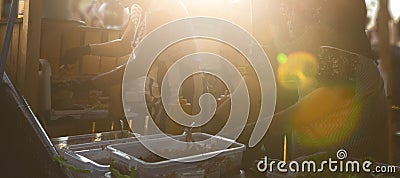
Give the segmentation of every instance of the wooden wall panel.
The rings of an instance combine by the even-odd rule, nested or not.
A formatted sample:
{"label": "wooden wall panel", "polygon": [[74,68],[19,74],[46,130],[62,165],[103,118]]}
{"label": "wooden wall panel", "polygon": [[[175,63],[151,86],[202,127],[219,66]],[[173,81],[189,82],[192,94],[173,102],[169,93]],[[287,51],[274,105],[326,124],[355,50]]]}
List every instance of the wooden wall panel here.
{"label": "wooden wall panel", "polygon": [[41,24],[42,4],[42,0],[35,0],[34,4],[33,1],[29,0],[25,0],[24,7],[24,17],[22,25],[22,30],[19,41],[19,46],[17,78],[17,87],[22,93],[25,97],[32,108],[33,111],[36,111],[38,102],[38,73],[39,67],[41,31]]}
{"label": "wooden wall panel", "polygon": [[[78,47],[80,47],[82,44],[82,39],[84,35],[84,33],[82,30],[78,29],[74,29],[66,32],[63,35],[61,45],[61,58],[65,53],[65,52],[71,48]],[[72,76],[78,76],[80,73],[80,69],[79,65],[81,62],[82,61],[77,61],[72,67],[70,74]]]}
{"label": "wooden wall panel", "polygon": [[[57,21],[47,20],[43,22],[42,29],[41,58],[46,59],[50,62],[52,69],[54,75],[60,65],[60,60],[68,49],[91,43],[98,43],[116,39],[121,37],[122,31],[96,28],[84,26],[76,22],[70,21]],[[72,78],[81,75],[93,75],[111,70],[117,65],[117,58],[111,58],[95,56],[85,56],[82,61],[78,61],[73,67],[69,74]]]}
{"label": "wooden wall panel", "polygon": [[[115,68],[116,67],[117,59],[118,58],[112,57],[101,57],[100,66],[100,71],[98,72],[106,72],[111,70]],[[108,32],[107,35],[103,35],[107,37],[105,41],[109,41],[117,39],[121,38],[120,37],[120,35],[118,31],[110,31],[112,32]]]}
{"label": "wooden wall panel", "polygon": [[[88,43],[98,43],[120,38],[123,31],[109,30],[87,27],[83,27],[78,24],[68,22],[67,26],[62,22],[45,21],[41,26],[37,26],[38,19],[34,19],[34,24],[30,26],[30,23],[17,20],[15,25],[6,68],[8,74],[10,78],[17,87],[28,100],[35,110],[36,104],[40,99],[37,96],[38,58],[46,59],[51,63],[53,75],[60,65],[59,61],[61,57],[69,48],[78,47]],[[89,74],[96,74],[108,71],[114,68],[121,63],[125,63],[129,56],[120,59],[114,58],[102,58],[100,64],[100,57],[96,56],[88,56],[89,59],[84,62],[77,62],[69,75],[74,76]],[[3,42],[6,28],[6,23],[0,21],[0,41]],[[32,6],[29,2],[26,6]],[[39,30],[40,35],[36,34]],[[35,9],[35,14],[38,9]],[[0,42],[0,47],[3,45]]]}
{"label": "wooden wall panel", "polygon": [[21,25],[18,23],[19,24],[15,24],[13,32],[13,34],[10,49],[11,50],[9,54],[9,61],[8,59],[7,64],[9,67],[9,74],[10,78],[12,81],[16,81],[18,73],[17,74],[18,59],[19,47],[20,29]]}
{"label": "wooden wall panel", "polygon": [[[84,58],[83,56],[82,65],[81,74],[86,75],[90,75],[97,74],[99,73],[100,63],[100,57],[98,56],[85,56]],[[100,43],[102,38],[102,33],[99,31],[87,31],[85,32],[84,43],[87,44],[96,43]]]}
{"label": "wooden wall panel", "polygon": [[51,65],[52,71],[52,72],[56,72],[58,68],[60,65],[59,59],[61,55],[61,46],[62,32],[55,30],[45,30],[47,31],[42,31],[41,48],[41,58],[44,59],[48,60]]}

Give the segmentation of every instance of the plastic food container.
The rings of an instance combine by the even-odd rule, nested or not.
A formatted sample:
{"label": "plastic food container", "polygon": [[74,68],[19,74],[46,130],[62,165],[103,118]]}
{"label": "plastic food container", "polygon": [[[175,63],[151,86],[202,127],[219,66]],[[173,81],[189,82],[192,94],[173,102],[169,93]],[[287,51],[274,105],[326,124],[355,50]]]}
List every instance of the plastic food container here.
{"label": "plastic food container", "polygon": [[[136,137],[125,138],[112,140],[108,140],[95,142],[84,143],[80,144],[68,145],[68,147],[63,148],[60,153],[68,166],[67,171],[69,177],[88,178],[92,178],[105,177],[105,174],[110,171],[110,152],[105,149],[107,145],[134,142],[138,141]],[[152,135],[150,136],[145,136],[148,138],[159,138],[161,135]],[[76,136],[73,138],[86,138],[86,136]],[[127,135],[133,135],[132,133],[126,132]],[[77,139],[81,142],[83,140]],[[115,132],[121,132],[120,130]],[[104,134],[108,136],[108,133]]]}
{"label": "plastic food container", "polygon": [[107,165],[103,165],[103,162],[99,159],[110,159],[110,153],[103,149],[108,145],[118,143],[133,142],[138,140],[131,132],[124,130],[120,131],[116,131],[100,133],[80,135],[63,137],[55,138],[51,139],[54,146],[61,156],[59,160],[64,166],[67,170],[68,177],[101,177],[100,174],[103,173],[103,178],[105,172],[109,171],[109,161]]}
{"label": "plastic food container", "polygon": [[[101,148],[102,149],[107,149],[105,148],[109,145],[117,144],[134,142],[138,141],[137,137],[135,137],[132,133],[132,135],[131,137],[118,139],[112,140],[108,140],[97,142],[88,143],[78,144],[68,146],[68,150],[75,151],[84,150],[97,149]],[[149,139],[154,139],[162,137],[163,135],[156,134],[156,135],[138,136],[143,137],[145,137]]]}
{"label": "plastic food container", "polygon": [[99,148],[100,149],[84,150],[73,152],[74,151],[65,152],[65,159],[67,164],[71,165],[74,169],[69,169],[68,173],[70,174],[69,177],[84,178],[92,178],[105,177],[105,173],[109,172],[110,168],[110,152],[106,150]]}
{"label": "plastic food container", "polygon": [[[216,150],[208,152],[207,149],[202,155],[190,155],[191,158],[199,157],[205,154],[215,153],[217,151],[221,153],[216,156],[206,160],[195,162],[179,162],[179,160],[186,160],[188,157],[177,158],[174,162],[174,160],[159,159],[160,157],[154,160],[150,160],[147,158],[158,157],[148,150],[139,142],[116,144],[107,146],[107,149],[111,151],[111,158],[114,164],[114,168],[122,175],[130,175],[131,168],[135,169],[134,175],[141,178],[162,177],[174,177],[178,178],[185,177],[240,177],[241,172],[240,169],[242,158],[242,154],[245,149],[245,146],[232,140],[220,137],[216,137],[219,142],[226,142],[233,143],[230,147],[224,150]],[[212,137],[211,135],[200,133],[193,133],[193,139],[197,141],[205,140]],[[148,141],[163,145],[170,144],[166,138],[158,138]],[[185,136],[175,136],[174,139],[185,141]],[[171,151],[186,151],[177,149]]]}
{"label": "plastic food container", "polygon": [[126,130],[121,130],[123,131],[116,131],[100,133],[90,134],[72,136],[60,137],[51,139],[52,142],[55,147],[58,151],[65,149],[66,147],[70,147],[73,145],[84,144],[100,142],[110,140],[132,137],[135,136],[130,132]]}
{"label": "plastic food container", "polygon": [[90,109],[72,110],[54,110],[53,108],[52,113],[52,120],[56,120],[65,117],[71,117],[75,119],[91,119],[102,118],[108,115],[108,110],[94,110]]}

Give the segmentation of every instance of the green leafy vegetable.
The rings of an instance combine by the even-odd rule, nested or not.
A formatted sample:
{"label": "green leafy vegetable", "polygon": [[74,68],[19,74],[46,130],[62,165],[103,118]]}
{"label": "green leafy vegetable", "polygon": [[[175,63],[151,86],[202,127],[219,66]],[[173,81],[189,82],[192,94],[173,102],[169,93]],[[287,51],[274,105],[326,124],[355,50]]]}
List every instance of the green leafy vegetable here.
{"label": "green leafy vegetable", "polygon": [[130,170],[130,176],[121,174],[118,170],[114,168],[114,164],[113,160],[111,160],[110,165],[110,171],[113,175],[114,176],[118,178],[134,178],[135,171],[135,167],[131,167]]}
{"label": "green leafy vegetable", "polygon": [[53,159],[55,161],[64,167],[76,172],[84,173],[86,174],[91,172],[90,170],[86,170],[78,168],[72,165],[67,163],[66,161],[67,161],[66,159],[60,156],[54,156]]}

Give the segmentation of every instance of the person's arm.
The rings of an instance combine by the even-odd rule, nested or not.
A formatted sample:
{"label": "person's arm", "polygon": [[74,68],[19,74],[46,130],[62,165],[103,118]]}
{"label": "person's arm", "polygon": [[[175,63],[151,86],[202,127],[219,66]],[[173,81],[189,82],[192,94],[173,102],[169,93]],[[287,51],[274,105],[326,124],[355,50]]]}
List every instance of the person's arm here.
{"label": "person's arm", "polygon": [[131,53],[132,51],[131,42],[133,38],[133,36],[135,32],[136,24],[131,20],[129,20],[128,26],[124,32],[123,36],[119,39],[103,43],[93,44],[89,44],[91,50],[90,54],[93,55],[103,56],[112,57],[119,57],[127,55]]}
{"label": "person's arm", "polygon": [[[75,48],[68,49],[65,54],[61,58],[61,64],[74,64],[77,60],[81,60],[83,56],[88,55],[93,55],[111,57],[119,57],[127,55],[132,52],[132,46],[131,42],[136,31],[138,27],[135,20],[130,19],[127,27],[124,32],[123,36],[119,39],[118,39],[103,43],[91,44]],[[139,6],[133,10],[135,10],[134,15],[130,18],[139,18],[135,16],[141,14],[141,9]]]}

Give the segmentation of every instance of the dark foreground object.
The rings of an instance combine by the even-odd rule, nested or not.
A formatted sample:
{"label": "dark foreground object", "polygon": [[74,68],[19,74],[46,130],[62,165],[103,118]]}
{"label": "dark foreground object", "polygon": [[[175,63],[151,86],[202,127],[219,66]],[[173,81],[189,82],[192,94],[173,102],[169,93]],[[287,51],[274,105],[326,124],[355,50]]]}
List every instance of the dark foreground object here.
{"label": "dark foreground object", "polygon": [[54,177],[64,177],[62,170],[57,163],[53,162],[53,157],[58,155],[40,124],[38,120],[32,112],[24,99],[16,90],[5,74],[1,81],[2,83],[0,86],[0,117],[1,121],[0,128],[2,151],[0,171],[1,173],[1,177]]}

